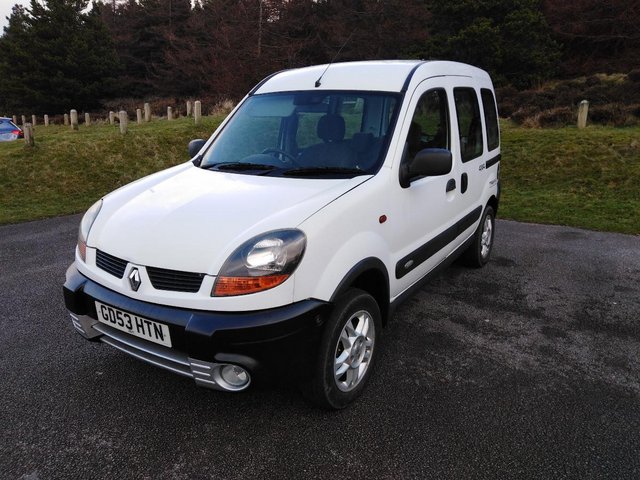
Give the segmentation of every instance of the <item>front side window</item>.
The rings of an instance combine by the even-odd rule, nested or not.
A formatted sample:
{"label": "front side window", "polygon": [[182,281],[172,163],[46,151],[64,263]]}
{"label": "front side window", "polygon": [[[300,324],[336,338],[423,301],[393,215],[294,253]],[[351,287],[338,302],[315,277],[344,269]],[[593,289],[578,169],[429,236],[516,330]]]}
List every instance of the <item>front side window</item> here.
{"label": "front side window", "polygon": [[482,154],[483,150],[482,126],[477,95],[473,88],[454,88],[454,95],[457,117],[462,161],[465,162],[476,158]]}
{"label": "front side window", "polygon": [[416,107],[411,123],[407,139],[408,157],[410,162],[419,151],[428,148],[434,148],[449,149],[449,117],[447,103],[447,96],[444,89],[434,89],[426,92],[421,96]]}
{"label": "front side window", "polygon": [[400,100],[398,94],[375,92],[304,91],[257,95],[248,98],[238,110],[206,152],[201,163],[202,168],[232,171],[249,174],[288,176],[339,176],[375,173],[383,161],[391,128],[397,114]]}

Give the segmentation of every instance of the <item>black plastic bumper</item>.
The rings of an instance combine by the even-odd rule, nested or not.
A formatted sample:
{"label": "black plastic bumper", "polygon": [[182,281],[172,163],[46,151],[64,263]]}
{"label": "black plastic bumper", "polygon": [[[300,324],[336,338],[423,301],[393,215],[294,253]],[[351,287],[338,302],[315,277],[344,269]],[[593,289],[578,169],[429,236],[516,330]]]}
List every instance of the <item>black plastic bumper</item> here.
{"label": "black plastic bumper", "polygon": [[290,379],[303,377],[311,370],[312,362],[316,355],[326,312],[330,309],[330,304],[311,299],[272,309],[247,312],[213,312],[180,308],[148,303],[133,299],[108,289],[85,277],[72,264],[67,273],[67,279],[63,288],[65,303],[68,310],[75,315],[85,315],[97,320],[95,300],[134,314],[166,324],[169,328],[173,349],[184,353],[189,357],[214,362],[236,363],[250,370],[254,378],[273,381],[282,378]]}

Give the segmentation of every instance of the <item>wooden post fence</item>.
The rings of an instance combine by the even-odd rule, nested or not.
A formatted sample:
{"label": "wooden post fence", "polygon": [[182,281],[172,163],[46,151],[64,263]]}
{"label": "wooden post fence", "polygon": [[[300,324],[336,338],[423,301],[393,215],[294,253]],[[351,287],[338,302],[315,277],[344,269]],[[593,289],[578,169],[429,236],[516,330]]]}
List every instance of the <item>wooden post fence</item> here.
{"label": "wooden post fence", "polygon": [[189,99],[186,103],[186,113],[187,117],[190,117],[192,114],[192,103]]}
{"label": "wooden post fence", "polygon": [[32,122],[31,122],[34,127],[36,126],[36,121],[37,119],[36,115],[32,115]]}
{"label": "wooden post fence", "polygon": [[15,115],[13,115],[12,118],[13,123],[17,125],[18,119],[17,121],[17,116]]}
{"label": "wooden post fence", "polygon": [[33,147],[35,144],[32,125],[29,123],[25,123],[23,126],[23,131],[25,142],[25,146]]}
{"label": "wooden post fence", "polygon": [[578,128],[585,128],[587,124],[588,112],[589,106],[589,102],[586,100],[582,100],[579,105],[577,125]]}
{"label": "wooden post fence", "polygon": [[21,124],[24,126],[26,123],[26,119],[25,115],[21,115]]}
{"label": "wooden post fence", "polygon": [[144,103],[144,121],[146,122],[150,122],[151,120],[151,111],[150,104],[148,103]]}
{"label": "wooden post fence", "polygon": [[195,101],[194,108],[194,120],[196,125],[200,125],[201,123],[201,103],[198,99],[198,101]]}
{"label": "wooden post fence", "polygon": [[127,133],[128,125],[128,116],[126,111],[122,110],[119,113],[119,123],[120,133],[123,135]]}
{"label": "wooden post fence", "polygon": [[71,125],[72,130],[78,130],[78,115],[77,110],[73,109],[70,111]]}

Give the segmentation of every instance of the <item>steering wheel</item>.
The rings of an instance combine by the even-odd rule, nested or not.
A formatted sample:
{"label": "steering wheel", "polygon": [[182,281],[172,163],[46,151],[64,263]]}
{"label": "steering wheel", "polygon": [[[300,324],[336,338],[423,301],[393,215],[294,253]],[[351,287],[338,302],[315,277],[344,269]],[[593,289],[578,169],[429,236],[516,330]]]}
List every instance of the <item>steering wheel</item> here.
{"label": "steering wheel", "polygon": [[296,157],[293,155],[283,150],[276,148],[266,148],[260,153],[265,154],[277,154],[282,156],[282,160],[286,163],[288,158],[288,162],[292,164],[297,166]]}

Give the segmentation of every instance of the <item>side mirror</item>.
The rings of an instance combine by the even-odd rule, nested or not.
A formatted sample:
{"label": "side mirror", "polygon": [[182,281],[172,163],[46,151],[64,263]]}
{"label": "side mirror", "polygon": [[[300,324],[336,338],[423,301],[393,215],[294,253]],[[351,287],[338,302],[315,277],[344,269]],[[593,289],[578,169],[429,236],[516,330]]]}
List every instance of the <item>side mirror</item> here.
{"label": "side mirror", "polygon": [[429,148],[419,151],[411,162],[406,162],[401,165],[400,172],[400,185],[404,188],[408,188],[412,179],[419,177],[430,176],[438,176],[445,175],[451,172],[452,166],[452,155],[450,150],[433,148]]}
{"label": "side mirror", "polygon": [[206,142],[206,140],[202,139],[194,139],[189,142],[188,146],[188,150],[190,158],[191,158],[195,157],[202,147]]}

